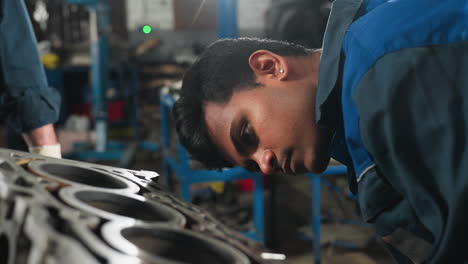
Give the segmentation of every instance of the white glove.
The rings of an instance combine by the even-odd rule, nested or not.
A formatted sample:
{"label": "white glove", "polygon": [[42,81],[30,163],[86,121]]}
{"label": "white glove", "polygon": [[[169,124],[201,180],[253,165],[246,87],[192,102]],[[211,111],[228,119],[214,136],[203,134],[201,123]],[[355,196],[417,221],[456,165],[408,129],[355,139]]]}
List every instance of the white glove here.
{"label": "white glove", "polygon": [[29,152],[32,153],[50,157],[57,158],[61,158],[61,145],[59,144],[55,144],[53,145],[45,145],[41,146],[29,147]]}

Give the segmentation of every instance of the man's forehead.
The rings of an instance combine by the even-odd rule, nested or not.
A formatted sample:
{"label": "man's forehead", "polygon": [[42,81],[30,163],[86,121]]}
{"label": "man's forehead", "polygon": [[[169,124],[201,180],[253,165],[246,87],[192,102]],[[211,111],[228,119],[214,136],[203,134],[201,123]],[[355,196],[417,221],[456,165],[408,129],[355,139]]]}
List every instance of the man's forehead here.
{"label": "man's forehead", "polygon": [[[217,135],[218,130],[222,130],[227,125],[234,114],[229,108],[226,104],[222,104],[209,102],[204,105],[204,119],[210,133],[215,132]],[[212,136],[214,135],[209,135]]]}
{"label": "man's forehead", "polygon": [[236,163],[232,156],[235,151],[234,145],[230,139],[230,131],[232,123],[235,117],[235,112],[230,109],[226,104],[208,103],[205,106],[205,115],[204,117],[208,135],[213,143],[219,148],[220,152],[224,155],[226,159],[232,163]]}

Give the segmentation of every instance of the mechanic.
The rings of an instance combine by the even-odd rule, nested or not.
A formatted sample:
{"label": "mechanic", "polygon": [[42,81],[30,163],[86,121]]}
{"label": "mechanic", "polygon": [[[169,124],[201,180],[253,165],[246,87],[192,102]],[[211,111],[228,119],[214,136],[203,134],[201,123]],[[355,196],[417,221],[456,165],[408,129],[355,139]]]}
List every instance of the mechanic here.
{"label": "mechanic", "polygon": [[213,169],[238,165],[265,173],[282,172],[286,173],[321,172],[326,168],[330,156],[346,165],[350,173],[349,188],[358,195],[362,216],[365,221],[373,223],[395,259],[400,263],[468,263],[468,213],[464,205],[468,198],[468,105],[463,98],[468,98],[468,0],[335,0],[327,26],[322,50],[308,50],[296,45],[277,41],[242,38],[220,40],[209,46],[201,56],[185,74],[180,98],[173,109],[180,141],[194,158]]}
{"label": "mechanic", "polygon": [[60,145],[57,140],[53,124],[58,120],[60,104],[60,94],[54,89],[49,87],[37,48],[37,43],[27,11],[23,0],[0,0],[0,118],[7,127],[22,135],[30,151],[43,155],[60,158],[61,154]]}

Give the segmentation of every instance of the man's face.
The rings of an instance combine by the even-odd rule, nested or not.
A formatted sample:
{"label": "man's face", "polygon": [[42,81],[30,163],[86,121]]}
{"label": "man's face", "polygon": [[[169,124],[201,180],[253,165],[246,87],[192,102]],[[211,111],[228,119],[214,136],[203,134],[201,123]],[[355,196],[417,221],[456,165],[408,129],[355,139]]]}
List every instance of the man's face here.
{"label": "man's face", "polygon": [[311,89],[309,84],[300,82],[286,85],[278,82],[272,84],[239,91],[234,93],[230,100],[225,104],[209,103],[205,104],[205,120],[210,138],[217,146],[225,156],[229,160],[235,164],[251,170],[260,170],[264,173],[282,172],[287,173],[321,172],[325,169],[329,159],[327,152],[329,139],[329,134],[315,124],[315,88]]}

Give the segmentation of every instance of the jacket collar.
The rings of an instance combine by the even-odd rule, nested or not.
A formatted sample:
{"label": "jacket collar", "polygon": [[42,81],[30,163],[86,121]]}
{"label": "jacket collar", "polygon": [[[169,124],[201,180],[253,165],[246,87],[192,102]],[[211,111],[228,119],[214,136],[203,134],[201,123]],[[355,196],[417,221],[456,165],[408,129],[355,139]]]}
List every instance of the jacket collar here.
{"label": "jacket collar", "polygon": [[362,4],[363,0],[337,0],[333,3],[328,22],[324,38],[323,47],[319,69],[319,78],[316,99],[316,122],[327,127],[334,129],[337,121],[337,115],[341,114],[340,104],[339,90],[342,86],[337,82],[340,75],[340,69],[342,65],[342,44],[346,31],[355,18]]}

